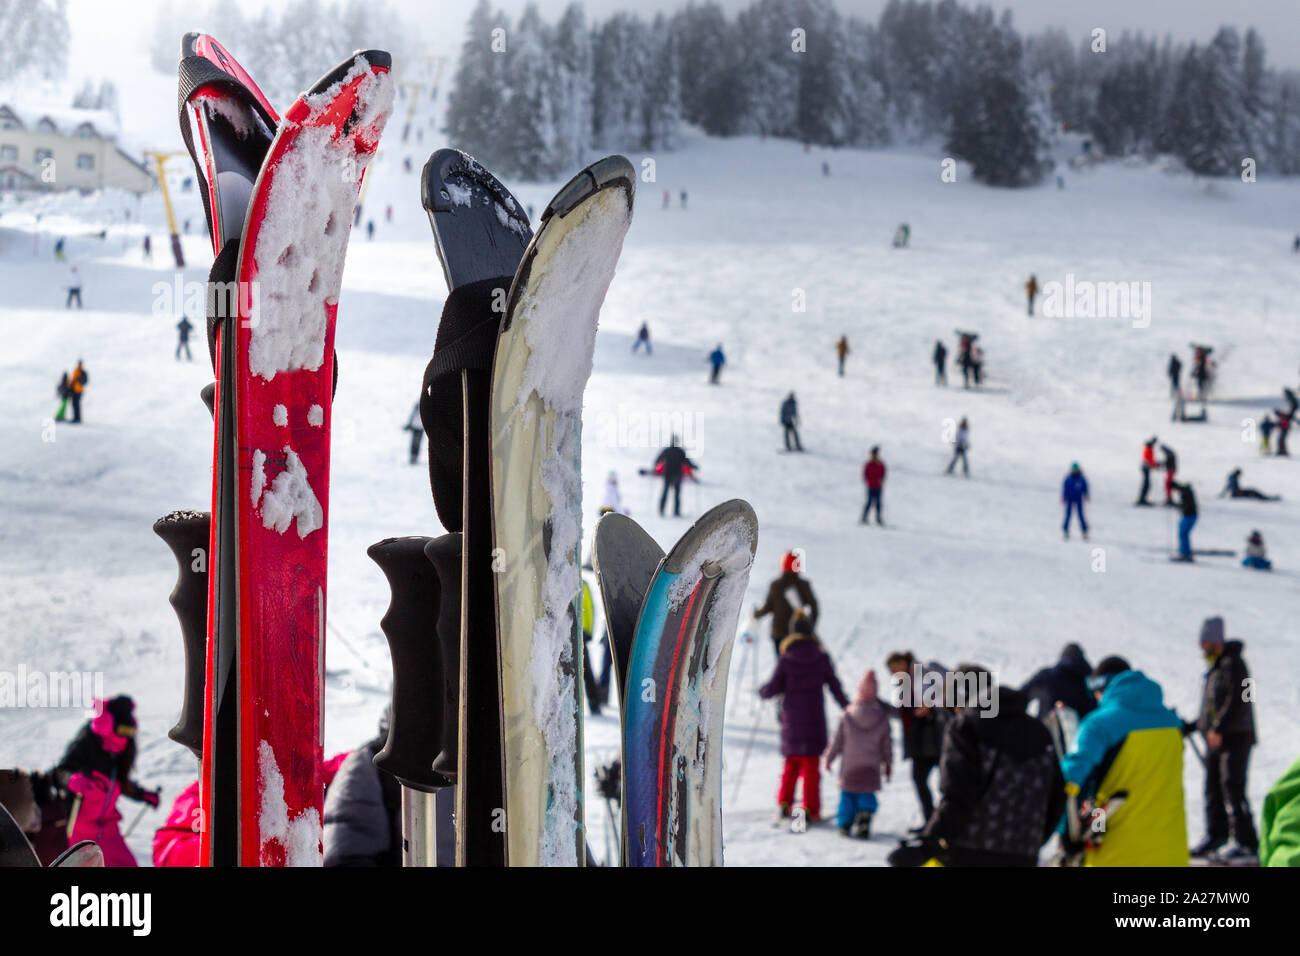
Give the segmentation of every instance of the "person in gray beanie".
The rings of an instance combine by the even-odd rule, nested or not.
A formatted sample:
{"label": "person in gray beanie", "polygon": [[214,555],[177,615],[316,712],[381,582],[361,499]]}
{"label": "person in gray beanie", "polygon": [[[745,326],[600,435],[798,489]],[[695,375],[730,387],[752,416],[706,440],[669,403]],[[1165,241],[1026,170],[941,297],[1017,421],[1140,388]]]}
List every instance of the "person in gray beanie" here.
{"label": "person in gray beanie", "polygon": [[1195,726],[1204,736],[1207,744],[1205,790],[1206,836],[1191,852],[1192,857],[1211,857],[1226,864],[1248,862],[1258,854],[1258,841],[1247,797],[1247,775],[1250,752],[1257,741],[1249,672],[1242,656],[1243,641],[1227,640],[1224,619],[1217,616],[1204,620],[1198,642],[1209,667],[1205,675],[1201,706]]}

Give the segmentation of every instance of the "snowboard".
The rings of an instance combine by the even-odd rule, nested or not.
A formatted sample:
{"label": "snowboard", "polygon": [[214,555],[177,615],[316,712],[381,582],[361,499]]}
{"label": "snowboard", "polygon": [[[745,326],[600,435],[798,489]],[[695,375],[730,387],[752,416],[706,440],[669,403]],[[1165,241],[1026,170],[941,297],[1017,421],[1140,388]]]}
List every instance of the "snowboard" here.
{"label": "snowboard", "polygon": [[[240,242],[221,245],[213,275],[233,257],[237,322],[210,317],[211,340],[218,374],[210,620],[205,708],[203,860],[212,864],[318,865],[320,861],[321,736],[330,410],[334,380],[333,335],[341,273],[359,183],[392,108],[393,89],[386,52],[357,52],[323,77],[281,117],[245,204]],[[208,205],[215,246],[234,229],[244,178],[217,175]],[[261,115],[258,97],[239,93],[246,115]],[[238,85],[213,74],[215,84],[240,92],[249,85],[222,68]],[[212,145],[204,155],[215,165],[224,152]]]}
{"label": "snowboard", "polygon": [[449,292],[438,327],[433,356],[425,372],[420,400],[421,419],[429,440],[430,484],[439,519],[447,531],[460,533],[458,553],[425,551],[438,572],[444,599],[455,585],[458,634],[453,639],[439,631],[446,690],[443,749],[434,766],[456,783],[457,864],[497,866],[505,863],[506,848],[498,813],[505,808],[500,683],[492,561],[489,430],[491,369],[507,293],[533,233],[522,206],[501,183],[469,155],[450,148],[433,153],[423,170],[421,192]]}
{"label": "snowboard", "polygon": [[637,621],[651,580],[664,555],[662,548],[635,521],[623,514],[611,513],[603,516],[597,523],[593,539],[591,555],[606,624],[606,636],[611,646],[611,658],[621,713],[626,707],[626,678]]}
{"label": "snowboard", "polygon": [[622,713],[624,866],[709,866],[722,864],[721,791],[722,734],[728,667],[744,594],[757,542],[757,519],[747,502],[732,499],[715,507],[699,518],[660,562],[650,582],[638,619],[626,675],[626,704]]}
{"label": "snowboard", "polygon": [[580,553],[582,534],[580,459],[582,395],[592,368],[597,320],[631,221],[636,173],[625,157],[609,156],[587,167],[560,189],[545,210],[512,283],[493,361],[490,415],[492,552],[501,563],[494,575],[502,709],[507,864],[514,866],[585,864],[582,727],[583,704]]}

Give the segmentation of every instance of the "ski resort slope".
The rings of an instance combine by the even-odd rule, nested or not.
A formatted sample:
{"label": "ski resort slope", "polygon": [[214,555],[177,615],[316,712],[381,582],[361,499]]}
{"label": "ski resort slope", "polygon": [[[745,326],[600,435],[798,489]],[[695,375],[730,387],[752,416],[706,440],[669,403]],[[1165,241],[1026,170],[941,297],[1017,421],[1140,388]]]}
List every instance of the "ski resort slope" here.
{"label": "ski resort slope", "polygon": [[[1193,717],[1204,669],[1196,641],[1203,617],[1222,614],[1255,673],[1260,744],[1250,769],[1253,806],[1300,749],[1294,615],[1300,571],[1300,487],[1292,460],[1260,457],[1241,423],[1277,403],[1300,365],[1300,259],[1289,248],[1300,221],[1300,183],[1201,183],[1145,167],[1066,172],[1066,186],[1010,191],[941,180],[938,158],[893,152],[805,152],[797,143],[691,137],[679,152],[656,156],[655,182],[641,182],[634,222],[604,307],[585,407],[583,479],[587,542],[607,473],[617,472],[626,507],[666,549],[706,507],[735,496],[752,502],[761,534],[746,604],[758,603],[785,550],[799,548],[822,608],[818,631],[848,692],[894,648],[950,665],[978,661],[1015,685],[1077,640],[1093,661],[1118,652],[1163,685],[1167,703]],[[180,708],[183,651],[168,600],[175,562],[149,525],[170,509],[209,507],[212,426],[197,391],[212,378],[199,321],[192,362],[174,361],[176,313],[165,303],[155,315],[156,283],[173,283],[160,200],[60,196],[0,206],[0,515],[0,668],[102,672],[105,692],[133,694],[140,718],[138,780],[164,789],[164,807],[195,774],[193,757],[165,737]],[[402,143],[405,103],[399,103],[354,229],[340,299],[330,507],[326,755],[370,739],[390,688],[388,654],[378,623],[388,603],[387,584],[364,550],[388,535],[440,533],[424,463],[408,465],[406,424],[431,352],[445,289],[417,189],[420,166],[440,140],[431,123]],[[753,693],[775,663],[764,621],[757,642],[734,651],[725,743],[724,824],[728,865],[881,864],[897,836],[920,820],[900,744],[870,842],[843,840],[830,824],[797,834],[771,828],[780,764],[775,707]],[[1140,443],[1153,434],[1173,446],[1202,506],[1194,546],[1237,549],[1259,527],[1278,571],[1247,573],[1230,557],[1169,564],[1176,517],[1169,508],[1134,509]],[[1028,319],[1023,284],[1031,272],[1039,279],[1151,282],[1152,314],[1145,328],[1123,319]],[[77,710],[0,709],[0,765],[50,767],[84,718]],[[1208,424],[1171,424],[1164,364],[1191,341],[1215,344],[1220,381]],[[682,430],[702,483],[685,488],[682,519],[658,517],[654,479],[641,477],[674,427]],[[986,353],[986,389],[935,388],[929,356],[937,337],[955,351],[954,328],[977,330]],[[1090,480],[1092,541],[1061,540],[1060,482],[1076,460]],[[57,379],[81,357],[87,361],[86,424],[48,429]],[[860,526],[862,465],[873,443],[888,463],[883,528]],[[177,194],[178,215],[191,221],[184,281],[203,282],[211,260],[196,194]],[[617,752],[618,716],[614,707],[585,723],[589,775]],[[806,454],[783,454],[777,407],[790,390],[798,396]],[[53,262],[51,244],[61,234],[84,277],[85,311],[64,311],[67,264]],[[969,416],[971,478],[946,476],[948,433]],[[1285,496],[1281,503],[1216,500],[1226,472],[1239,465],[1246,485]],[[1201,768],[1189,752],[1184,765],[1189,837],[1201,835]],[[591,782],[586,800],[590,847],[605,859],[608,815]],[[161,812],[149,814],[130,840],[143,863]],[[560,183],[517,188],[537,216]],[[728,358],[718,386],[709,386],[706,356],[720,342]],[[835,813],[837,776],[822,774],[822,813]],[[845,376],[836,376],[834,342],[846,334],[851,347]],[[654,355],[630,353],[641,322],[651,330]],[[911,224],[911,248],[889,247],[901,221]],[[139,246],[146,225],[154,239],[154,262],[142,262]]]}

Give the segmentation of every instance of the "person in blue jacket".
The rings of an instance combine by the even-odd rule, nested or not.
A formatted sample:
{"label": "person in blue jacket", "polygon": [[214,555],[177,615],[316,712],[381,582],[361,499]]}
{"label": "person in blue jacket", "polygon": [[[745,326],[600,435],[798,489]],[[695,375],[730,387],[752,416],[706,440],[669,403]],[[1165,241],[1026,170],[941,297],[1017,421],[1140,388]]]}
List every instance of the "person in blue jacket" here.
{"label": "person in blue jacket", "polygon": [[1088,483],[1076,461],[1071,466],[1069,474],[1065,478],[1062,489],[1062,503],[1065,507],[1065,515],[1063,527],[1064,538],[1068,540],[1072,514],[1077,513],[1084,540],[1088,539],[1088,528],[1084,513],[1084,503],[1089,500]]}
{"label": "person in blue jacket", "polygon": [[1074,747],[1060,762],[1068,796],[1091,799],[1094,807],[1104,807],[1121,792],[1125,800],[1105,816],[1104,838],[1099,845],[1085,848],[1085,866],[1187,866],[1189,861],[1184,801],[1182,720],[1163,703],[1162,687],[1120,657],[1107,657],[1094,670],[1087,684],[1098,699],[1098,707],[1081,721]]}
{"label": "person in blue jacket", "polygon": [[725,365],[726,359],[720,342],[717,347],[709,354],[708,359],[711,365],[710,384],[718,384],[721,368]]}

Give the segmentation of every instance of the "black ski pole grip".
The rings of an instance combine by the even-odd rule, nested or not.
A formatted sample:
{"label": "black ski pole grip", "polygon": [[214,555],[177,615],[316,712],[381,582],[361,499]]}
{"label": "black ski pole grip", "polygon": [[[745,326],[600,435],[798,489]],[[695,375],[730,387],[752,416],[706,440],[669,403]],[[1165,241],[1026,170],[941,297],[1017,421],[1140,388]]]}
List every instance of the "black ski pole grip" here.
{"label": "black ski pole grip", "polygon": [[153,530],[167,544],[177,561],[178,577],[169,599],[180,623],[185,655],[184,699],[179,720],[167,735],[190,750],[202,759],[204,692],[205,684],[208,583],[208,553],[211,518],[208,512],[176,511],[154,522]]}
{"label": "black ski pole grip", "polygon": [[449,781],[432,767],[442,747],[443,711],[442,663],[438,645],[437,623],[440,591],[437,575],[424,554],[429,537],[414,536],[384,539],[366,550],[387,577],[392,599],[380,625],[389,645],[393,672],[392,704],[386,745],[375,757],[373,763],[408,787],[427,792],[447,785]]}
{"label": "black ski pole grip", "polygon": [[428,542],[423,550],[439,581],[440,597],[437,619],[438,642],[440,647],[443,680],[442,701],[443,710],[442,725],[445,729],[442,751],[434,762],[434,769],[454,784],[457,777],[460,736],[461,670],[460,666],[461,590],[461,576],[463,536],[460,532],[443,535]]}

